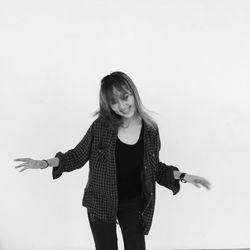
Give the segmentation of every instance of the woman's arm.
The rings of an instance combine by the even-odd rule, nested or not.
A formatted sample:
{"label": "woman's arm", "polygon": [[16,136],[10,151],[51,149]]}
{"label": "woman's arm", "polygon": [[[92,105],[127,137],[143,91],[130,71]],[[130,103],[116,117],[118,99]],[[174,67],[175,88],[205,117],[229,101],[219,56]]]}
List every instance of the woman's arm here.
{"label": "woman's arm", "polygon": [[[51,161],[52,165],[56,164],[58,166],[54,166],[52,170],[52,175],[53,179],[57,179],[61,176],[63,172],[70,172],[80,168],[85,165],[85,164],[89,159],[91,149],[92,139],[93,134],[92,133],[92,128],[93,122],[92,124],[87,131],[81,140],[75,147],[75,148],[71,149],[64,153],[60,152],[57,152],[53,159],[48,159]],[[56,159],[57,157],[59,160],[58,162]]]}
{"label": "woman's arm", "polygon": [[[55,167],[59,166],[59,158],[57,157],[49,159],[46,160],[48,163],[49,164],[48,167]],[[46,162],[45,163],[46,165]]]}

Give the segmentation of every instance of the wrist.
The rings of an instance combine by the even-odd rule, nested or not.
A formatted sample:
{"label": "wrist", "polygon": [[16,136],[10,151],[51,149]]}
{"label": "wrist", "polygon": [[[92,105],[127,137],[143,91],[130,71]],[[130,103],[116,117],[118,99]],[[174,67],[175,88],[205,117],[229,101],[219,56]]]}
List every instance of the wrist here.
{"label": "wrist", "polygon": [[43,164],[43,165],[42,169],[44,169],[48,167],[49,165],[48,161],[46,160],[42,160]]}
{"label": "wrist", "polygon": [[177,180],[179,180],[181,173],[180,171],[176,170],[172,171],[174,172],[174,178]]}
{"label": "wrist", "polygon": [[187,174],[185,173],[181,173],[179,179],[181,182],[185,183],[188,181],[185,179],[187,176]]}

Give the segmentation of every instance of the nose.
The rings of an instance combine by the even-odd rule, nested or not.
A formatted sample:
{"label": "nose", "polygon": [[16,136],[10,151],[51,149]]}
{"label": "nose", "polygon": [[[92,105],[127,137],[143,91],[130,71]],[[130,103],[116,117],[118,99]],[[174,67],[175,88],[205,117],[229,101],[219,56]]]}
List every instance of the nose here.
{"label": "nose", "polygon": [[120,111],[126,110],[127,106],[123,100],[119,100],[118,102],[119,106],[119,110],[122,110]]}

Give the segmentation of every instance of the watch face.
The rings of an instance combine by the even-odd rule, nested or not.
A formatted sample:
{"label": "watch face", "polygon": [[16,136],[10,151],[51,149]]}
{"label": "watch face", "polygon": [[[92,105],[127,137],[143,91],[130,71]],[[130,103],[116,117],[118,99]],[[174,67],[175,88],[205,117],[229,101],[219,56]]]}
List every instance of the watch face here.
{"label": "watch face", "polygon": [[185,181],[184,178],[186,174],[187,173],[181,173],[180,178],[181,182],[186,183],[186,179]]}

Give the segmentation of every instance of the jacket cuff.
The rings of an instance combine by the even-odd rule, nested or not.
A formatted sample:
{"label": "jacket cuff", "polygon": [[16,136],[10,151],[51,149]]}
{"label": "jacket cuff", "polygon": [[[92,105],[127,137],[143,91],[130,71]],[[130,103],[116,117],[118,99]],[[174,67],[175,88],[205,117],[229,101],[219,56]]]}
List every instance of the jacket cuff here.
{"label": "jacket cuff", "polygon": [[58,178],[62,175],[63,171],[64,161],[64,154],[61,152],[57,152],[59,153],[56,153],[55,157],[59,158],[59,165],[55,167],[52,168],[52,175],[53,179],[57,179]]}
{"label": "jacket cuff", "polygon": [[160,184],[166,187],[172,191],[174,196],[175,195],[180,191],[180,181],[174,177],[174,172],[175,170],[180,171],[177,167],[171,165],[167,165],[163,163],[163,164],[161,163],[163,169],[163,173],[161,177]]}
{"label": "jacket cuff", "polygon": [[171,189],[173,193],[173,195],[176,195],[180,190],[180,180],[176,179],[175,180],[174,173],[175,170],[180,171],[177,167],[173,166],[168,166],[171,167],[171,171],[172,169],[171,173],[172,177],[171,175],[172,183],[172,187]]}

